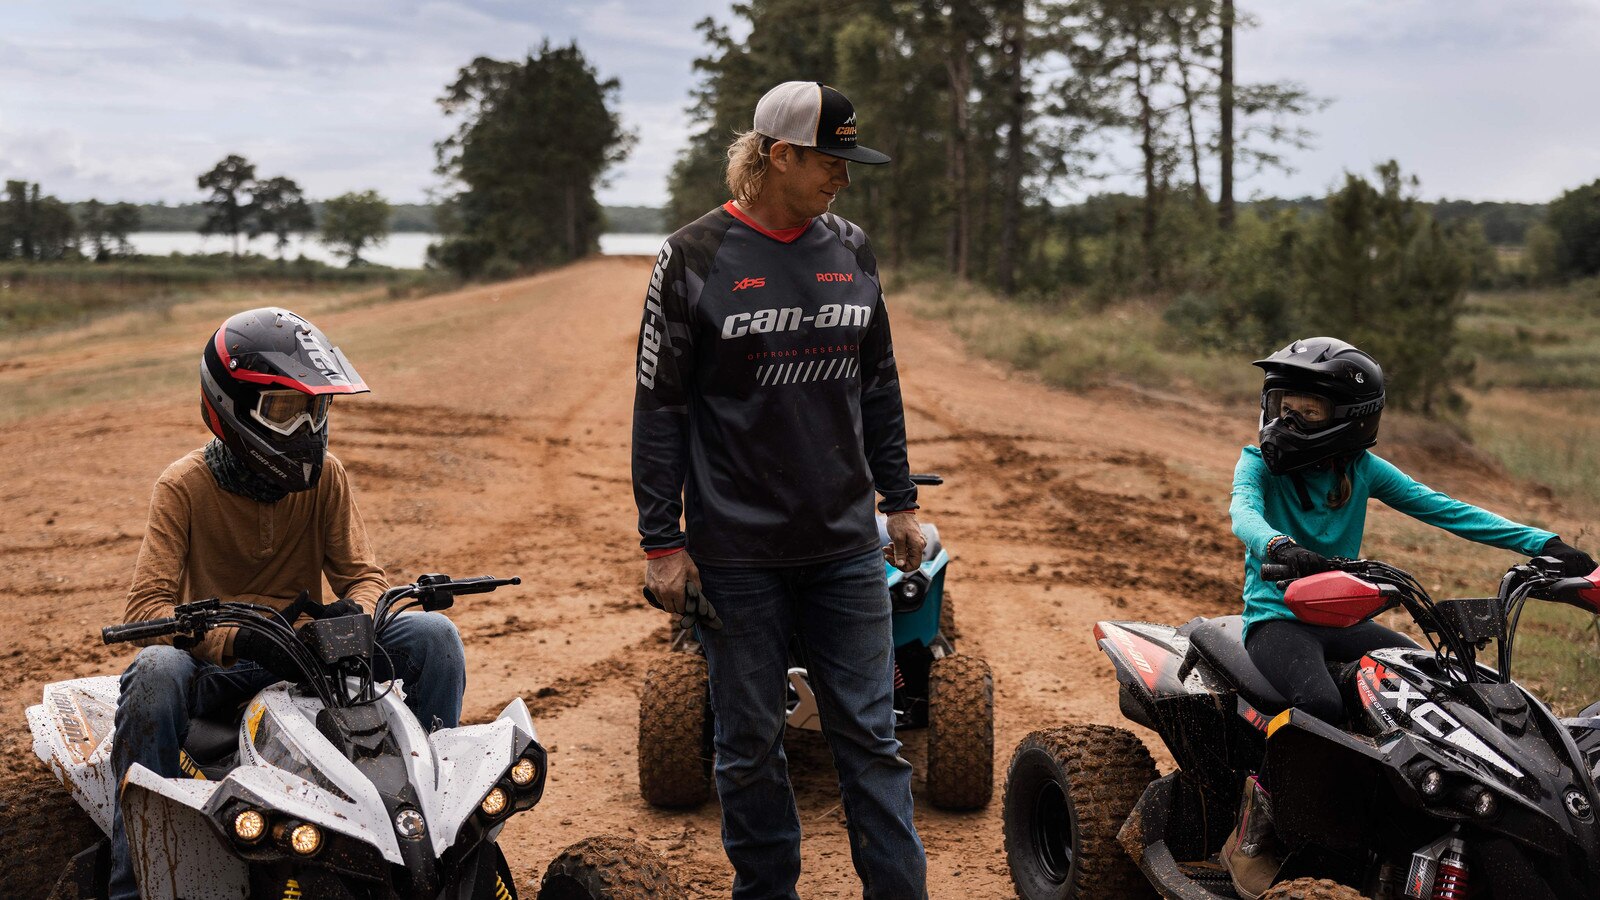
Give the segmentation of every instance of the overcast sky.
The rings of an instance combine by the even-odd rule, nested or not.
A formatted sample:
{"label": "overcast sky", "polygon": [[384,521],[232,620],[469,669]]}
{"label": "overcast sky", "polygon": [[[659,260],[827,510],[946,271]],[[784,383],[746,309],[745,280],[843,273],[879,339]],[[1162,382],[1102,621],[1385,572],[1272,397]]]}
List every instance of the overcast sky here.
{"label": "overcast sky", "polygon": [[[432,143],[452,129],[434,102],[444,85],[475,56],[519,57],[547,38],[558,44],[575,38],[603,76],[620,78],[623,122],[641,137],[632,159],[616,170],[600,197],[607,203],[656,205],[666,200],[665,176],[686,135],[684,112],[701,44],[693,23],[708,14],[727,20],[727,0],[242,0],[208,2],[65,0],[47,3],[0,0],[0,176],[41,182],[45,191],[67,199],[189,202],[200,198],[194,178],[230,152],[252,159],[261,175],[288,174],[316,198],[373,187],[396,202],[421,202],[434,185]],[[1391,156],[1422,179],[1425,196],[1540,201],[1600,177],[1600,0],[1325,0],[1296,4],[1245,0],[1262,24],[1237,38],[1238,76],[1243,81],[1291,78],[1335,102],[1306,123],[1318,133],[1315,149],[1293,154],[1294,175],[1264,174],[1243,185],[1243,194],[1321,194],[1347,170],[1363,171]],[[869,91],[871,85],[840,85],[847,93]],[[862,122],[864,144],[871,144],[872,122]]]}

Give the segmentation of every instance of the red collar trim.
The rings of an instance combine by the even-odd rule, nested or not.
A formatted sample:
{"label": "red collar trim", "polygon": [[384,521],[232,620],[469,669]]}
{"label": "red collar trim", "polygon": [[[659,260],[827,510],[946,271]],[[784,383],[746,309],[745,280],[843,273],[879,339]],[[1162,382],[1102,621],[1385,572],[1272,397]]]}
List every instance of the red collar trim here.
{"label": "red collar trim", "polygon": [[731,200],[724,204],[723,209],[740,221],[754,230],[766,236],[783,243],[792,243],[807,231],[813,221],[809,219],[801,225],[789,229],[769,230],[750,217]]}

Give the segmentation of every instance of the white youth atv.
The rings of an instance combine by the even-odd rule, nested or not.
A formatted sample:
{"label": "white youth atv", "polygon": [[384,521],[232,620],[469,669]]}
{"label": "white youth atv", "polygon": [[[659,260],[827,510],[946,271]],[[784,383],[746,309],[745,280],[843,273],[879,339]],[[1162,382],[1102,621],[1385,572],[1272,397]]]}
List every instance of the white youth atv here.
{"label": "white youth atv", "polygon": [[[516,698],[492,723],[428,731],[403,702],[403,683],[373,680],[374,639],[404,609],[445,610],[458,594],[487,592],[520,579],[477,578],[454,581],[443,575],[424,575],[416,583],[387,590],[375,614],[313,620],[296,631],[268,607],[208,600],[178,606],[172,618],[105,628],[107,644],[176,634],[198,637],[216,626],[239,626],[267,636],[296,660],[304,675],[298,684],[278,683],[252,698],[241,721],[193,720],[179,763],[190,778],[167,779],[135,764],[121,792],[122,811],[141,894],[147,900],[244,900],[299,898],[370,900],[513,900],[518,889],[496,841],[509,816],[537,805],[545,787],[548,761],[524,702]],[[106,897],[112,812],[118,793],[109,766],[119,679],[103,675],[47,685],[43,703],[26,710],[36,752],[51,772],[9,787],[0,798],[0,898]],[[654,853],[626,839],[600,836],[574,844],[549,864],[538,895],[546,900],[637,900],[681,897],[681,891]]]}

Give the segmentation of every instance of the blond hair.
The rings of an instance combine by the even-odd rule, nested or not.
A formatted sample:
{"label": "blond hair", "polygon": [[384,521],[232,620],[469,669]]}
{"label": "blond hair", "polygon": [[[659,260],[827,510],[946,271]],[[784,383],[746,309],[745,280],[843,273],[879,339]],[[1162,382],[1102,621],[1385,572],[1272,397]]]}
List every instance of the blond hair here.
{"label": "blond hair", "polygon": [[[770,167],[770,150],[778,140],[753,131],[738,133],[727,149],[726,183],[733,198],[742,203],[752,203],[760,194]],[[790,144],[799,159],[804,156],[804,148]]]}

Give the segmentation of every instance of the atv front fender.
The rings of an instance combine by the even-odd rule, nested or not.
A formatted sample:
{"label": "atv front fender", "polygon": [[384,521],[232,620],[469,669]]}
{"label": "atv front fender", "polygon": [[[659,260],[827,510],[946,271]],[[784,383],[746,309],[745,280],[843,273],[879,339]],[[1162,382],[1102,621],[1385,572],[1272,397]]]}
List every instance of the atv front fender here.
{"label": "atv front fender", "polygon": [[200,810],[219,786],[213,782],[165,779],[139,764],[129,770],[121,798],[123,820],[141,897],[150,900],[246,900],[250,888],[246,863],[231,852]]}

